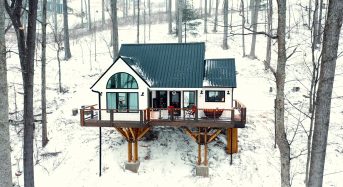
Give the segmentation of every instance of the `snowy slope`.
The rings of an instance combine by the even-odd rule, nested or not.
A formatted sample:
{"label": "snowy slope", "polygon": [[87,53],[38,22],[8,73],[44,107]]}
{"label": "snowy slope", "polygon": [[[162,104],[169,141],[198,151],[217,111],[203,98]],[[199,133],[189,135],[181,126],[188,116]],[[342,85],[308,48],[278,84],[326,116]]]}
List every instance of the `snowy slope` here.
{"label": "snowy slope", "polygon": [[[141,162],[138,174],[124,170],[124,162],[127,158],[127,145],[123,137],[111,128],[103,128],[103,177],[98,177],[99,141],[97,128],[81,128],[79,124],[79,116],[72,116],[71,109],[85,105],[97,103],[97,95],[88,89],[112,62],[106,41],[110,41],[110,32],[105,30],[93,35],[80,36],[71,41],[71,49],[73,57],[68,61],[62,61],[62,82],[66,92],[58,94],[58,74],[56,56],[53,44],[48,47],[47,81],[48,85],[47,97],[48,101],[48,135],[50,140],[47,146],[42,149],[40,144],[40,124],[36,123],[37,132],[35,142],[36,150],[35,181],[37,187],[70,187],[148,186],[275,186],[280,184],[279,163],[279,152],[274,147],[274,140],[273,103],[275,91],[274,79],[268,71],[264,71],[263,61],[265,54],[265,45],[266,39],[263,35],[257,37],[257,59],[242,58],[241,36],[229,37],[229,50],[221,50],[222,32],[205,34],[187,38],[187,41],[206,41],[206,58],[236,58],[238,88],[234,91],[234,97],[241,101],[247,106],[248,114],[246,128],[239,130],[239,153],[233,155],[233,165],[230,165],[230,157],[225,152],[226,139],[224,135],[220,135],[218,140],[209,145],[209,156],[210,178],[195,177],[195,163],[197,156],[197,148],[195,143],[184,133],[180,129],[168,128],[154,128],[152,138],[143,140],[139,144],[139,158]],[[342,186],[343,168],[343,148],[342,103],[343,67],[342,58],[338,58],[337,76],[335,84],[330,131],[325,170],[324,186]],[[290,45],[300,43],[298,52],[288,61],[287,74],[286,97],[292,102],[304,107],[307,101],[302,95],[306,94],[306,87],[296,80],[302,80],[306,86],[308,74],[305,70],[303,62],[310,57],[309,46],[304,42],[298,41],[308,41],[309,31],[301,28],[289,40]],[[293,150],[292,155],[304,154],[307,139],[304,129],[308,129],[308,122],[304,120],[304,128],[297,126],[298,118],[305,118],[288,104],[286,118],[289,139],[293,137],[293,132],[297,130],[292,146]],[[14,90],[22,93],[18,57],[13,54],[8,59],[10,95],[10,111],[14,112],[15,95]],[[13,172],[22,171],[22,125],[11,125]],[[306,155],[302,155],[292,160],[292,177],[294,186],[303,186],[306,159]],[[177,38],[167,35],[167,24],[153,24],[151,30],[151,39],[147,42],[176,42]],[[119,28],[120,43],[134,43],[136,34],[135,25],[126,25]],[[40,66],[39,61],[35,67],[35,114],[40,114]],[[23,186],[23,176],[14,177],[14,182],[19,186]],[[22,95],[17,93],[16,98],[19,111],[22,106]],[[274,45],[273,64],[276,64],[276,45]],[[291,92],[294,86],[300,86],[300,92]],[[79,1],[73,1],[70,6],[77,8]],[[97,44],[96,61],[95,62],[94,48],[95,40]],[[239,24],[239,17],[237,12],[233,18]],[[246,46],[250,46],[250,37],[246,37]],[[72,23],[78,21],[78,18],[72,18]],[[16,120],[16,115],[12,114],[11,119]],[[269,92],[270,87],[274,88],[273,92]],[[13,48],[15,44],[6,44]],[[201,26],[198,33],[203,33]]]}

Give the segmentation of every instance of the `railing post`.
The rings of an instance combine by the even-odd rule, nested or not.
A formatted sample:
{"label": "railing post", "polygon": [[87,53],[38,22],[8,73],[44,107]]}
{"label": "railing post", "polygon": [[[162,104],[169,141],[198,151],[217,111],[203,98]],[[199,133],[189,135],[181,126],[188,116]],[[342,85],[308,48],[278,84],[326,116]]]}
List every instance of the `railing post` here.
{"label": "railing post", "polygon": [[197,107],[195,114],[195,120],[198,121],[198,115],[199,109]]}
{"label": "railing post", "polygon": [[213,118],[215,122],[216,120],[216,109],[214,109],[213,112]]}
{"label": "railing post", "polygon": [[114,118],[113,113],[113,109],[110,109],[110,122],[112,125],[113,121],[113,116]]}
{"label": "railing post", "polygon": [[171,121],[174,121],[174,108],[172,108],[171,113]]}
{"label": "railing post", "polygon": [[140,123],[142,126],[143,122],[143,111],[141,110],[139,110],[140,114]]}
{"label": "railing post", "polygon": [[147,111],[148,113],[147,117],[149,118],[147,118],[149,123],[150,119],[150,114],[151,116],[150,112],[150,108],[149,107]]}
{"label": "railing post", "polygon": [[84,109],[80,109],[80,120],[81,126],[84,126],[85,124],[84,113]]}
{"label": "railing post", "polygon": [[234,109],[232,109],[231,112],[231,121],[234,122],[235,121],[234,116]]}

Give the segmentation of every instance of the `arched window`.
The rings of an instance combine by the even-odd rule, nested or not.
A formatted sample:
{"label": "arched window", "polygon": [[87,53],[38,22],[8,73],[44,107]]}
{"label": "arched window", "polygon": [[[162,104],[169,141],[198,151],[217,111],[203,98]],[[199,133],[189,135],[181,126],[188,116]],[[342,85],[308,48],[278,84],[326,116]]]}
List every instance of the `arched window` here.
{"label": "arched window", "polygon": [[137,82],[134,77],[127,73],[121,72],[122,73],[117,73],[111,76],[107,83],[106,88],[109,89],[138,89],[138,85]]}

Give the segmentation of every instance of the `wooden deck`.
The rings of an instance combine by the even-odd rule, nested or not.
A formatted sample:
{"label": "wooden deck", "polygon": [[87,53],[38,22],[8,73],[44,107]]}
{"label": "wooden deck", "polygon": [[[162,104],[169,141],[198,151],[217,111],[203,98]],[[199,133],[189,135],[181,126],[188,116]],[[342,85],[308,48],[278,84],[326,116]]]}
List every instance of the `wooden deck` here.
{"label": "wooden deck", "polygon": [[[164,119],[160,118],[155,118],[151,117],[151,113],[161,110],[167,110],[165,109],[161,109],[151,108],[143,110],[139,110],[140,116],[137,121],[131,121],[115,120],[116,111],[103,109],[102,110],[96,109],[80,109],[80,120],[81,126],[88,127],[106,127],[137,128],[141,128],[157,126],[185,127],[193,128],[194,127],[203,127],[226,128],[244,128],[246,121],[246,107],[236,100],[235,103],[234,108],[230,109],[197,109],[194,114],[190,117],[180,116],[174,116],[174,110],[180,110],[184,115],[186,109],[173,109],[173,111],[169,111],[169,117]],[[99,116],[93,115],[95,113],[99,114],[101,111],[110,113],[110,119],[98,120]],[[199,112],[208,111],[206,110],[210,110],[214,112],[213,117],[199,117]],[[217,112],[226,112],[230,114],[230,117],[215,117]]]}

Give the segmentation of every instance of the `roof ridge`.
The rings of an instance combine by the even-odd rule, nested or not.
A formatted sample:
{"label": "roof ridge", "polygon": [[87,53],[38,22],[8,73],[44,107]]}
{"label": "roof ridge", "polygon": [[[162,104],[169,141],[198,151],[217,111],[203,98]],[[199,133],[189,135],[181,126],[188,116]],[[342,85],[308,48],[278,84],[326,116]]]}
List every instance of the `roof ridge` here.
{"label": "roof ridge", "polygon": [[133,43],[125,43],[120,45],[124,46],[122,45],[127,46],[137,46],[152,45],[190,45],[201,44],[205,44],[205,42],[190,42],[188,43],[139,43],[141,44]]}

